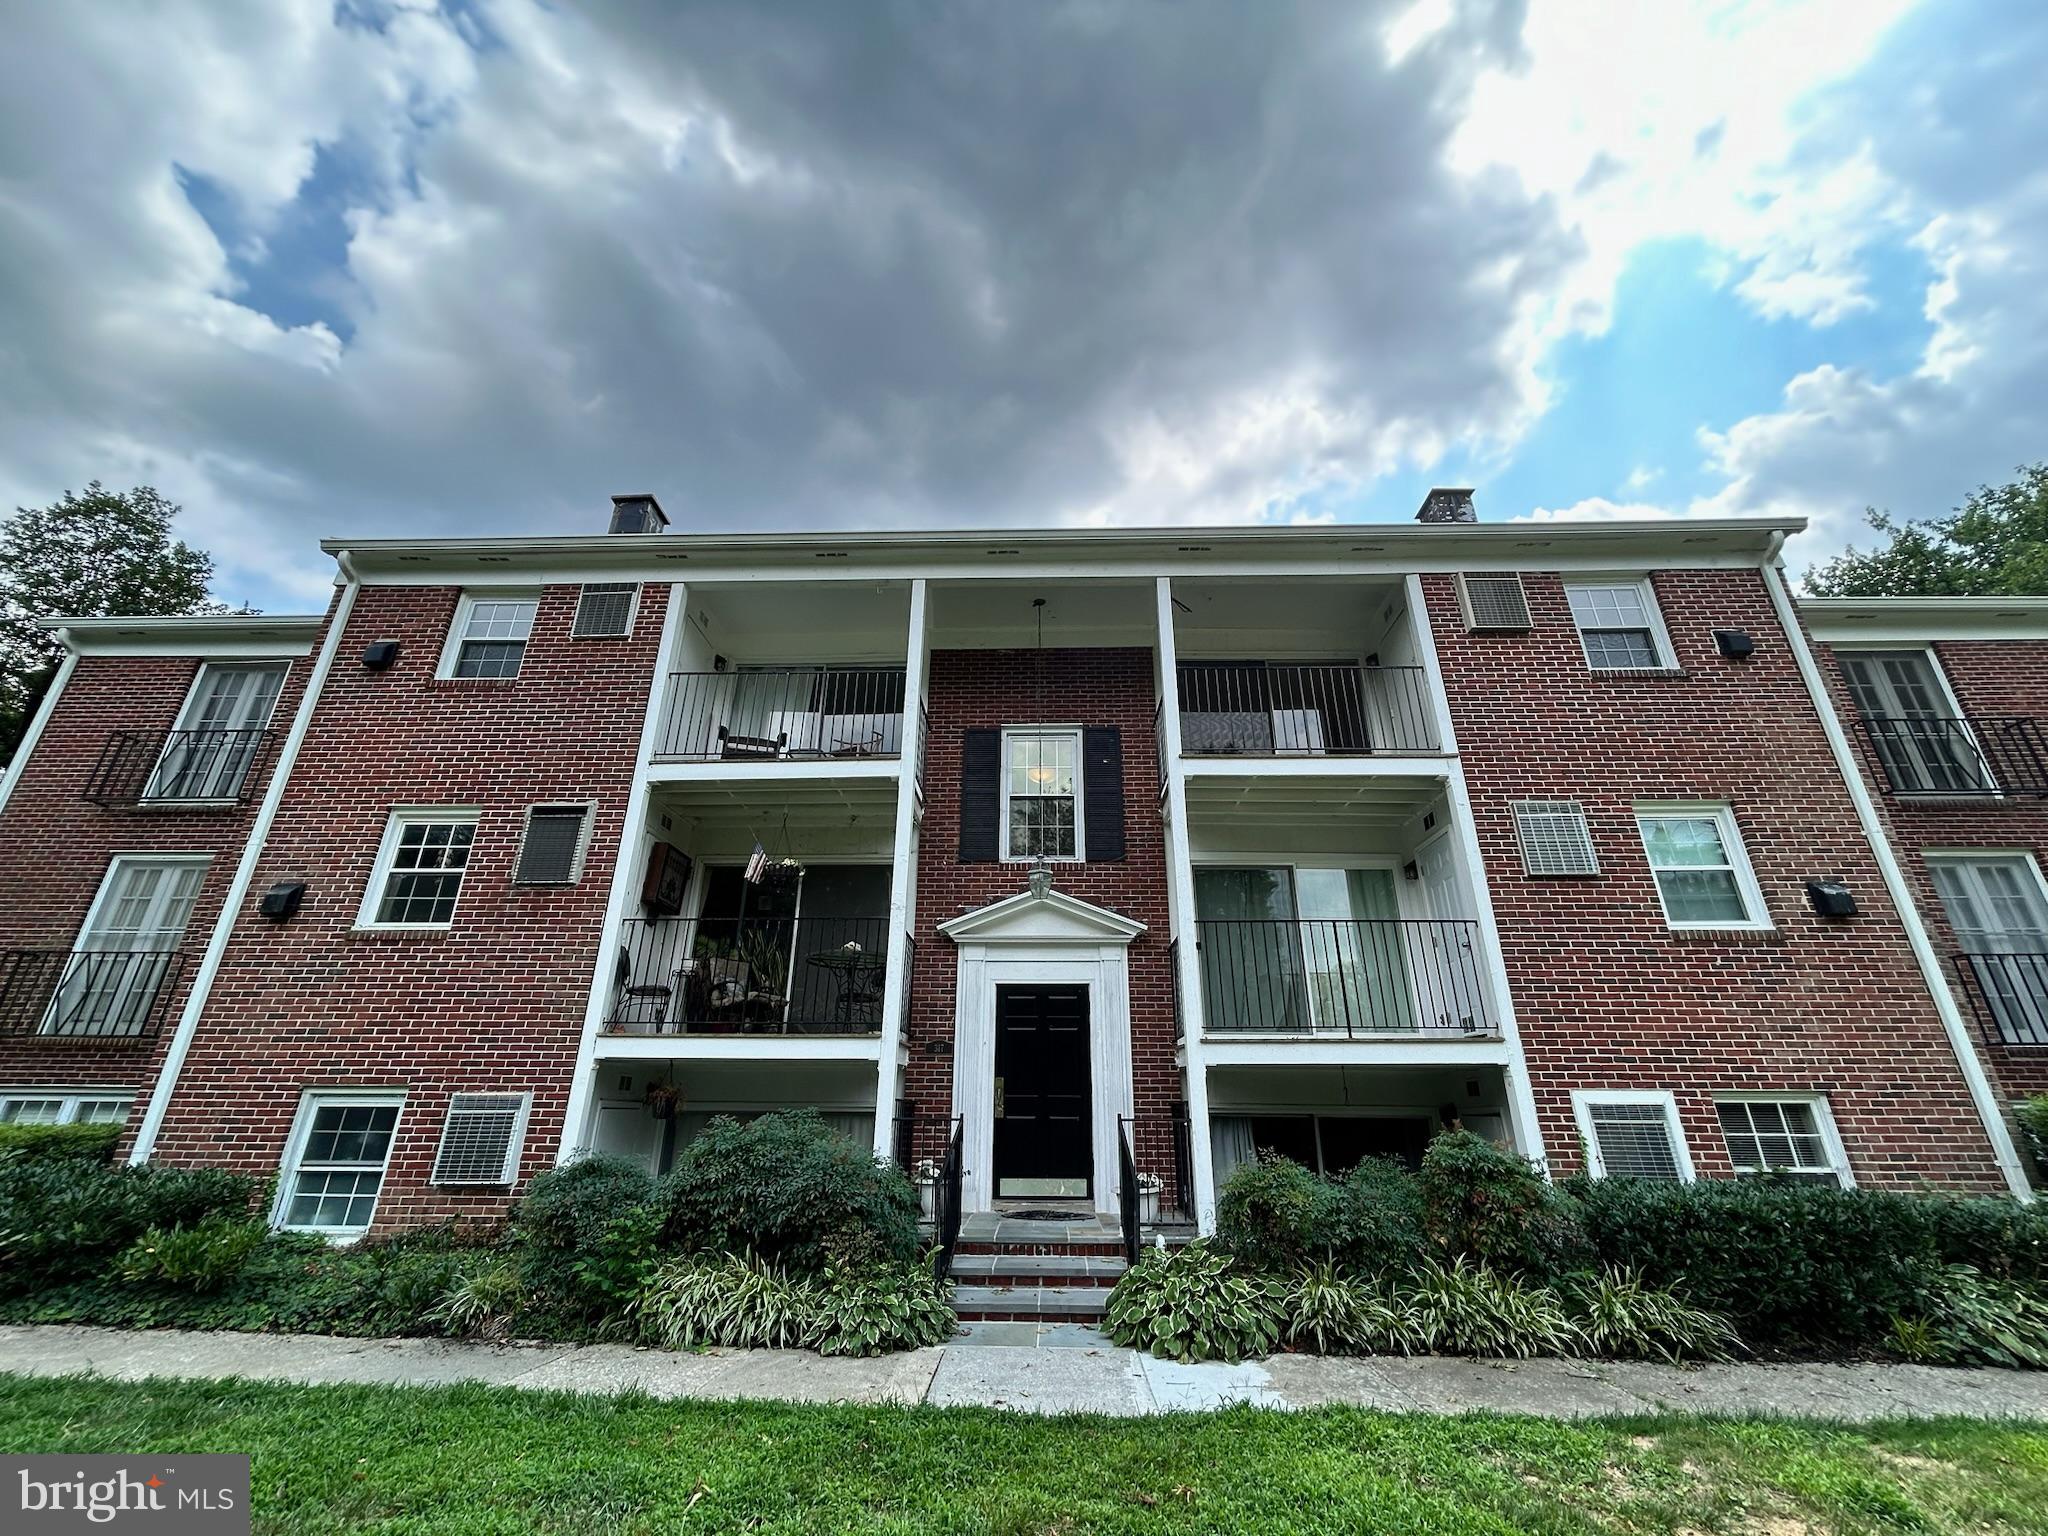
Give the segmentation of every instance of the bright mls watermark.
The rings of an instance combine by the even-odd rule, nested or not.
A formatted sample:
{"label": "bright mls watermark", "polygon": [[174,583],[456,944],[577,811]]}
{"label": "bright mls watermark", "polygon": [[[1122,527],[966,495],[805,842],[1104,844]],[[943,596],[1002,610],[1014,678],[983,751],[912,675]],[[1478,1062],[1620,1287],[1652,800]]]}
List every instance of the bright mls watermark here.
{"label": "bright mls watermark", "polygon": [[0,1456],[0,1517],[0,1531],[23,1536],[96,1531],[144,1531],[169,1536],[245,1536],[252,1529],[249,1510],[250,1459],[247,1455],[179,1456],[63,1455]]}

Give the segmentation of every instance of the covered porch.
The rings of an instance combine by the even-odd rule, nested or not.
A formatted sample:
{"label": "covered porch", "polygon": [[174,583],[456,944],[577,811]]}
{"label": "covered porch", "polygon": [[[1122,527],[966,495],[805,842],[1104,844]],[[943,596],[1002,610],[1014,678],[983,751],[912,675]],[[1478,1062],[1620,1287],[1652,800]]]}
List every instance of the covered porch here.
{"label": "covered porch", "polygon": [[685,1056],[658,1058],[637,1056],[601,1058],[596,1062],[590,1151],[638,1161],[656,1175],[669,1171],[677,1154],[718,1115],[749,1119],[770,1111],[814,1107],[830,1127],[866,1152],[874,1151],[878,1073],[873,1059],[810,1059]]}

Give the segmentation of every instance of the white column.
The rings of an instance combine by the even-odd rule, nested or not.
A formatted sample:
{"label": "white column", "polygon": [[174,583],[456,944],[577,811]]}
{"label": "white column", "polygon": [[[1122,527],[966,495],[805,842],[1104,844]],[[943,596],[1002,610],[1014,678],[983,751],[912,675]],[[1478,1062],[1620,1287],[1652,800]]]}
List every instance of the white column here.
{"label": "white column", "polygon": [[1193,1213],[1199,1230],[1205,1234],[1215,1231],[1215,1191],[1209,1119],[1206,1067],[1202,1051],[1203,1009],[1184,776],[1181,763],[1174,611],[1170,577],[1156,579],[1158,684],[1166,792],[1163,809],[1170,918],[1174,928],[1183,1037],[1184,1080],[1189,1123]]}
{"label": "white column", "polygon": [[647,772],[658,741],[687,600],[685,583],[670,584],[668,600],[614,865],[614,870],[575,1070],[572,1076],[556,1158],[557,1164],[568,1161],[588,1146],[592,1129],[596,1050],[615,982],[615,966],[621,930],[642,872],[642,857],[651,801]]}
{"label": "white column", "polygon": [[1535,1106],[1485,868],[1447,696],[1420,577],[1411,573],[1405,579],[1407,605],[1447,766],[1446,791],[1456,844],[1474,901],[1487,984],[1493,995],[1509,1060],[1505,1068],[1514,1142],[1523,1155],[1543,1164],[1547,1155]]}
{"label": "white column", "polygon": [[893,1124],[903,1045],[903,1015],[911,979],[906,961],[916,910],[916,872],[923,799],[921,776],[924,754],[924,704],[929,657],[926,581],[920,578],[911,582],[904,701],[891,874],[887,967],[885,971],[877,1078],[874,1151],[878,1158],[893,1155]]}

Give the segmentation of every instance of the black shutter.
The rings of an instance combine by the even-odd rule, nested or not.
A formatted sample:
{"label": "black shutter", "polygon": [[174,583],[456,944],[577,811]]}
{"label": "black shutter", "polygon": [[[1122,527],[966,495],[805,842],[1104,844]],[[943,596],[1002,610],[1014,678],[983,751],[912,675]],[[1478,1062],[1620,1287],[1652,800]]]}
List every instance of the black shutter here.
{"label": "black shutter", "polygon": [[960,777],[959,862],[995,862],[999,858],[1000,781],[1002,732],[998,729],[969,729],[964,732]]}
{"label": "black shutter", "polygon": [[1085,853],[1087,862],[1121,861],[1125,856],[1125,817],[1121,733],[1117,728],[1091,727],[1083,730],[1083,812],[1085,820]]}

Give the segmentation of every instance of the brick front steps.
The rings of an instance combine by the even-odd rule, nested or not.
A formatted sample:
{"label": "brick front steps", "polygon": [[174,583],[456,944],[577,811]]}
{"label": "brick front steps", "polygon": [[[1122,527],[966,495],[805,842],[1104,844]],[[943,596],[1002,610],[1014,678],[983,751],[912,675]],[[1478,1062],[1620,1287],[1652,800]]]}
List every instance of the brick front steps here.
{"label": "brick front steps", "polygon": [[[1101,1321],[1108,1293],[1125,1271],[1121,1230],[1115,1222],[1081,1210],[1065,1220],[1018,1219],[996,1212],[970,1214],[963,1222],[951,1265],[955,1309],[962,1321],[1054,1321],[1093,1324]],[[1168,1242],[1185,1241],[1188,1234],[1162,1229]]]}

